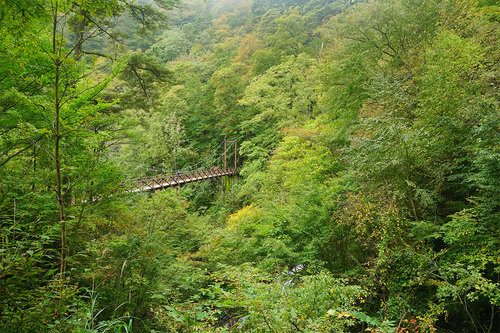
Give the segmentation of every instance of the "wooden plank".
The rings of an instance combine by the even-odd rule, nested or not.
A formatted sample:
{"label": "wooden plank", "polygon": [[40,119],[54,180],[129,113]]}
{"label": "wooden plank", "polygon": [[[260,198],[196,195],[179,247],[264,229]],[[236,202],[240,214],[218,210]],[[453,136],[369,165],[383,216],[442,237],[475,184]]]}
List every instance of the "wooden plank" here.
{"label": "wooden plank", "polygon": [[122,184],[128,189],[129,192],[146,191],[151,191],[168,187],[179,186],[179,185],[193,182],[221,177],[229,175],[235,175],[239,172],[236,167],[227,167],[219,169],[192,170],[176,174],[166,174],[148,177],[143,177],[126,181]]}

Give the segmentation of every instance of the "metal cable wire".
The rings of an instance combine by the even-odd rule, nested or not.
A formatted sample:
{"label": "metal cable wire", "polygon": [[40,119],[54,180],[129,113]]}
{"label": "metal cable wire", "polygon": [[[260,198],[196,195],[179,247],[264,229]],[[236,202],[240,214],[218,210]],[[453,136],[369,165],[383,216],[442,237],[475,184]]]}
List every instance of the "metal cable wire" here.
{"label": "metal cable wire", "polygon": [[180,171],[187,171],[194,170],[198,169],[195,167],[202,164],[211,157],[221,148],[225,141],[222,141],[212,152],[211,154],[210,154],[202,160],[195,164],[191,165],[186,168],[181,169]]}
{"label": "metal cable wire", "polygon": [[[168,170],[161,168],[151,167],[147,167],[143,161],[142,166],[143,170],[147,172],[150,171],[154,172],[161,171],[164,175],[168,174],[173,175],[178,175],[179,173],[183,173],[193,171],[198,171],[210,168],[215,165],[218,161],[223,159],[224,155],[224,151],[214,159],[208,160],[215,155],[224,144],[225,140],[224,140],[207,156],[202,160],[197,163],[181,169],[172,170]],[[226,149],[226,157],[228,152],[232,150],[233,146],[231,145],[227,151]],[[141,168],[141,165],[137,165],[135,169]],[[132,156],[131,160],[136,161]]]}
{"label": "metal cable wire", "polygon": [[[142,162],[142,164],[136,164],[133,168],[137,169],[141,169],[146,172],[150,171],[155,172],[160,171],[164,174],[170,173],[171,174],[175,174],[178,172],[187,172],[196,170],[200,170],[207,167],[205,162],[217,152],[225,142],[223,140],[211,153],[202,160],[197,163],[181,169],[168,170],[162,168],[158,168],[154,166],[146,166],[146,162]],[[132,156],[130,161],[136,161]],[[214,163],[213,159],[208,165]],[[126,162],[124,163],[127,165],[130,163]]]}

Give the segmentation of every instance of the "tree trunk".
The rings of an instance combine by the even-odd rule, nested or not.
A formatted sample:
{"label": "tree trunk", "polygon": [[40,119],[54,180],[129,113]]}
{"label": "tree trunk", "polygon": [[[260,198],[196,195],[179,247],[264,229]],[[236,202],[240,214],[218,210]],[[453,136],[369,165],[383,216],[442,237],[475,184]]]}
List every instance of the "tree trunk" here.
{"label": "tree trunk", "polygon": [[66,240],[66,229],[62,183],[60,149],[61,136],[60,125],[60,109],[61,109],[59,92],[60,82],[60,73],[61,61],[57,46],[57,31],[58,1],[56,1],[54,6],[53,19],[53,30],[52,43],[55,69],[54,90],[54,108],[55,112],[54,127],[54,142],[55,144],[54,159],[56,175],[56,194],[59,210],[59,216],[58,221],[61,226],[61,245],[60,268],[60,278],[63,279],[66,266],[66,249],[67,245]]}
{"label": "tree trunk", "polygon": [[85,28],[87,21],[87,12],[81,9],[78,11],[78,15],[82,18],[77,20],[79,21],[78,22],[76,28],[76,37],[74,51],[74,55],[76,60],[80,60],[82,53],[82,45],[84,41],[84,36]]}

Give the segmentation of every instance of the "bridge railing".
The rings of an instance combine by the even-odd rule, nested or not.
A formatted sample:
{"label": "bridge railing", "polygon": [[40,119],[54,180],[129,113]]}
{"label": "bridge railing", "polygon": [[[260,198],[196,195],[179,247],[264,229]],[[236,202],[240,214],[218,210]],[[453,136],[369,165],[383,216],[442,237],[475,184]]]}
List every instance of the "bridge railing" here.
{"label": "bridge railing", "polygon": [[163,188],[177,186],[193,182],[230,175],[234,175],[238,172],[237,168],[223,168],[219,169],[215,168],[214,169],[196,170],[184,172],[165,174],[147,177],[143,177],[129,180],[124,184],[130,193],[131,192],[150,191]]}

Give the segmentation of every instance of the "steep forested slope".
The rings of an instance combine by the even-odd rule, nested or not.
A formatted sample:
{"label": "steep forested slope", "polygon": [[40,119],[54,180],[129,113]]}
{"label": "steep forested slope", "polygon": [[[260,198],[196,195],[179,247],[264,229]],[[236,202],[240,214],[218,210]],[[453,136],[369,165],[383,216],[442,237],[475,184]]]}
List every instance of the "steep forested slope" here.
{"label": "steep forested slope", "polygon": [[[493,0],[379,0],[375,1],[293,0],[78,1],[0,0],[0,125],[0,211],[2,217],[0,283],[0,331],[175,331],[440,332],[494,332],[500,328],[500,186],[499,37],[500,6]],[[125,194],[119,187],[124,179],[184,168],[203,159],[224,139],[239,141],[238,180],[225,194],[219,181],[208,181],[146,194]]]}

